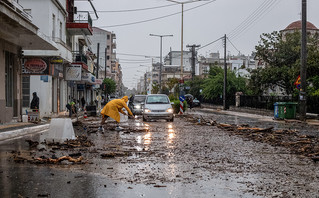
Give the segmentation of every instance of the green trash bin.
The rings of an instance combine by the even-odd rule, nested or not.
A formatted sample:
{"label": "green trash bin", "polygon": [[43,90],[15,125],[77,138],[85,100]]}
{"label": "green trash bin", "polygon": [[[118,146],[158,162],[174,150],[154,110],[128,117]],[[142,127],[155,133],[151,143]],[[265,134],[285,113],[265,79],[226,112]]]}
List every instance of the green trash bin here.
{"label": "green trash bin", "polygon": [[286,104],[284,106],[284,111],[285,119],[295,119],[296,117],[296,108],[298,104],[297,102],[286,102]]}
{"label": "green trash bin", "polygon": [[277,119],[284,119],[284,107],[285,103],[283,102],[278,102],[274,103],[274,118]]}
{"label": "green trash bin", "polygon": [[275,103],[274,104],[274,115],[275,119],[295,119],[296,117],[296,106],[299,104],[295,102],[277,102]]}

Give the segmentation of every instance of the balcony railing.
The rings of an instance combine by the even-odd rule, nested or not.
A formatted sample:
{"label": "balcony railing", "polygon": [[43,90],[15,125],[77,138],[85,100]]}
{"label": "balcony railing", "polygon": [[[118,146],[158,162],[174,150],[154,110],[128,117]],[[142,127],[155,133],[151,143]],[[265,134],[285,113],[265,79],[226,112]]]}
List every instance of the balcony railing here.
{"label": "balcony railing", "polygon": [[81,62],[86,64],[87,66],[88,61],[86,55],[79,51],[74,51],[72,52],[73,58],[73,62]]}
{"label": "balcony railing", "polygon": [[19,4],[17,0],[6,0],[2,2],[5,3],[15,10],[17,12],[23,16],[25,18],[30,21],[32,21],[32,16],[24,10],[24,8]]}
{"label": "balcony railing", "polygon": [[74,16],[74,23],[89,23],[89,24],[92,28],[92,19],[89,13],[90,12],[84,11],[77,11],[76,15],[75,13]]}

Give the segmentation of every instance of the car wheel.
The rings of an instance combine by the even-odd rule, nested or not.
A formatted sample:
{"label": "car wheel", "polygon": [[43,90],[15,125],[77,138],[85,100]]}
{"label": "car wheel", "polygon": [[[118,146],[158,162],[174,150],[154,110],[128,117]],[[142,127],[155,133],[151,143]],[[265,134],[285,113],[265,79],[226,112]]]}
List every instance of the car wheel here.
{"label": "car wheel", "polygon": [[169,122],[173,122],[174,121],[174,117],[171,119],[166,120]]}

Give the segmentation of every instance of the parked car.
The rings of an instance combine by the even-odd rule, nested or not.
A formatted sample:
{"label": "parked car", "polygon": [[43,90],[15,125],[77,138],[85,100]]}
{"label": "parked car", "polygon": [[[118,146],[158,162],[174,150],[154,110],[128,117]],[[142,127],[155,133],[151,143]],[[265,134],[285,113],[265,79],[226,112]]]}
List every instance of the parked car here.
{"label": "parked car", "polygon": [[135,95],[134,98],[132,106],[129,108],[133,108],[131,109],[133,114],[136,115],[142,115],[143,110],[142,109],[142,103],[146,103],[145,102],[146,95]]}
{"label": "parked car", "polygon": [[201,105],[200,101],[195,98],[193,101],[193,107],[201,107]]}
{"label": "parked car", "polygon": [[154,120],[164,119],[168,121],[173,122],[174,121],[174,117],[172,105],[167,95],[163,94],[152,94],[146,96],[145,102],[143,106],[143,121]]}

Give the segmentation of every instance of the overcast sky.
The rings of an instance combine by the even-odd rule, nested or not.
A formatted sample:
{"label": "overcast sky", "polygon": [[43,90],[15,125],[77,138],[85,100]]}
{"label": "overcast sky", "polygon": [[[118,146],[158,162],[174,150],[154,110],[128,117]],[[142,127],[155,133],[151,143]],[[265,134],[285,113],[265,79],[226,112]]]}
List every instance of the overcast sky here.
{"label": "overcast sky", "polygon": [[[176,4],[165,0],[92,0],[93,4],[98,12],[99,19],[93,21],[93,26],[101,28],[115,33],[117,37],[117,58],[119,58],[123,73],[123,79],[124,85],[130,88],[136,87],[136,80],[150,67],[152,59],[144,56],[159,56],[160,52],[160,37],[150,37],[149,34],[167,35],[172,33],[173,37],[167,37],[163,38],[163,57],[171,50],[181,51],[181,12],[181,5]],[[191,44],[195,44],[203,46],[220,38],[226,34],[231,42],[228,45],[227,51],[232,55],[236,55],[240,52],[246,55],[251,54],[260,39],[261,33],[268,33],[281,30],[285,28],[291,23],[301,19],[301,0],[213,0],[184,4],[184,50],[188,50],[185,45]],[[312,23],[319,28],[319,0],[307,0],[307,20]],[[210,52],[223,51],[222,42],[221,40],[199,50],[197,54],[207,56]],[[79,11],[83,11],[92,10],[88,2],[76,1]],[[139,55],[143,56],[130,56],[124,54]],[[184,2],[187,0],[176,0],[175,1]],[[138,22],[150,20],[148,22],[137,23]],[[188,11],[186,10],[196,7],[196,8]],[[108,12],[110,11],[122,11],[120,12]],[[161,17],[161,19],[151,20]],[[154,61],[160,61],[155,58]],[[96,17],[92,14],[92,18]]]}

